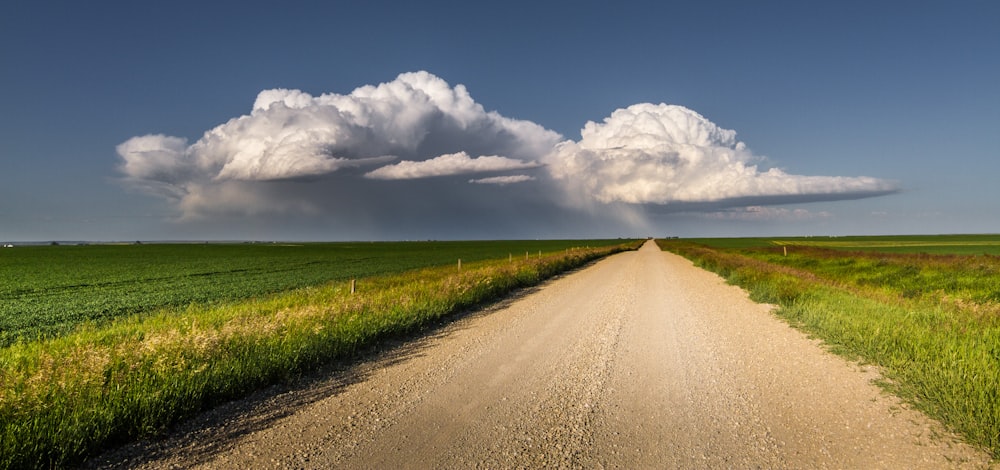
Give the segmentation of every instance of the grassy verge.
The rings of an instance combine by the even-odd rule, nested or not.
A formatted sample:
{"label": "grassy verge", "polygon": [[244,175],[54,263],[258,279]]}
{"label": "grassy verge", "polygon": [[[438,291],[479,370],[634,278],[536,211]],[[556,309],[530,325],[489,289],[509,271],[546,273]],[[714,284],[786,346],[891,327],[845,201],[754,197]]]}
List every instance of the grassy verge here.
{"label": "grassy verge", "polygon": [[573,250],[523,259],[484,261],[457,266],[439,267],[359,280],[357,293],[351,294],[346,283],[301,289],[269,297],[226,305],[198,305],[82,327],[73,333],[45,341],[17,343],[0,351],[0,468],[52,468],[78,462],[105,447],[161,432],[173,423],[210,406],[301,373],[324,361],[347,355],[381,337],[406,332],[441,317],[479,304],[614,252],[638,246],[623,246]]}
{"label": "grassy verge", "polygon": [[978,257],[852,253],[797,247],[786,257],[781,248],[712,248],[685,241],[659,241],[662,248],[685,256],[704,268],[719,273],[731,283],[745,288],[756,301],[780,305],[776,314],[830,344],[836,352],[881,366],[889,389],[965,437],[971,443],[988,449],[995,459],[1000,458],[1000,305],[996,294],[1000,293],[1000,279],[997,274],[1000,261],[994,257]]}
{"label": "grassy verge", "polygon": [[[496,240],[490,241],[353,242],[288,244],[264,243],[185,243],[61,246],[23,246],[0,251],[0,348],[22,341],[31,342],[72,332],[80,323],[109,321],[116,318],[166,309],[182,308],[193,303],[232,303],[295,289],[358,278],[391,274],[427,267],[452,265],[459,259],[469,262],[506,257],[510,254],[562,251],[580,245],[580,240]],[[621,244],[621,240],[586,240],[588,246],[610,246]]]}

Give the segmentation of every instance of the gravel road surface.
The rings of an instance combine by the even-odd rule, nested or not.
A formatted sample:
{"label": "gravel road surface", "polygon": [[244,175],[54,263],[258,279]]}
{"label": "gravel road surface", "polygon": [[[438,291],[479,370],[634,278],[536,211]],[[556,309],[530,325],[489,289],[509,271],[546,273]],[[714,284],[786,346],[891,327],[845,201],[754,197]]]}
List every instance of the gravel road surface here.
{"label": "gravel road surface", "polygon": [[640,251],[617,254],[483,311],[472,313],[423,337],[384,350],[359,365],[342,366],[297,387],[273,388],[205,414],[163,439],[118,449],[91,463],[98,467],[163,468],[876,468],[989,468],[989,456],[964,444],[930,420],[872,384],[878,371],[845,361],[774,317],[766,306],[751,302],[743,291],[648,242]]}

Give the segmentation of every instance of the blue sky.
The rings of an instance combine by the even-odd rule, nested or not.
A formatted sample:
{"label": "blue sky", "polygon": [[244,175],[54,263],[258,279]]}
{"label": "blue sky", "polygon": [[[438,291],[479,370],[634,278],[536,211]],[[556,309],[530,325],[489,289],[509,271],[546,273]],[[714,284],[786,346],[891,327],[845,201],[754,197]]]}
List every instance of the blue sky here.
{"label": "blue sky", "polygon": [[17,2],[0,7],[0,89],[4,90],[0,129],[0,240],[292,239],[296,240],[795,235],[1000,232],[1000,150],[1000,3],[989,1],[911,2],[398,2]]}

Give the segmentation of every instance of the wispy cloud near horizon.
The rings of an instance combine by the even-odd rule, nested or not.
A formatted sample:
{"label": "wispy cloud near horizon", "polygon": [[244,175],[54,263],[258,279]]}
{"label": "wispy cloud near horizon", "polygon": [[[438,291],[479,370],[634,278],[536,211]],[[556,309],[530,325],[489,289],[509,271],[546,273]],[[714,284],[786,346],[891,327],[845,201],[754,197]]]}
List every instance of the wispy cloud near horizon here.
{"label": "wispy cloud near horizon", "polygon": [[366,173],[365,177],[376,179],[392,180],[401,179],[413,179],[474,173],[520,170],[539,167],[540,163],[530,162],[499,156],[483,156],[472,158],[465,151],[452,154],[448,154],[422,161],[404,161],[391,165],[384,166]]}
{"label": "wispy cloud near horizon", "polygon": [[[191,145],[186,138],[155,134],[134,137],[117,146],[123,179],[128,185],[169,200],[185,220],[202,220],[219,214],[234,217],[262,217],[293,214],[336,221],[336,225],[361,221],[378,227],[432,220],[438,223],[448,215],[518,213],[523,220],[552,224],[553,214],[642,227],[645,211],[701,210],[707,213],[723,207],[754,206],[877,196],[899,191],[895,183],[877,178],[793,175],[776,168],[758,169],[766,160],[751,153],[732,130],[722,129],[696,112],[680,106],[643,103],[616,110],[601,123],[586,122],[579,140],[570,140],[536,123],[503,116],[476,103],[463,85],[450,86],[440,78],[424,71],[401,74],[391,82],[360,87],[346,95],[332,93],[314,96],[299,90],[275,89],[260,91],[249,114],[236,117],[210,130]],[[354,199],[349,209],[337,200]],[[504,205],[517,205],[519,211],[507,210]]]}
{"label": "wispy cloud near horizon", "polygon": [[530,181],[534,181],[536,178],[529,175],[509,175],[507,176],[499,176],[474,179],[469,180],[470,183],[503,185],[519,183]]}

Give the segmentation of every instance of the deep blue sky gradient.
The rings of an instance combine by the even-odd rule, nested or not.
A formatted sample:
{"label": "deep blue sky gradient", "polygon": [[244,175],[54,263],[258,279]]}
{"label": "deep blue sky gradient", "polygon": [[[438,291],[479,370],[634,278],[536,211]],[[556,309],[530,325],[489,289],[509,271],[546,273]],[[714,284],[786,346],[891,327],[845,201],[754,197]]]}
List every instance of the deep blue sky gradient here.
{"label": "deep blue sky gradient", "polygon": [[[823,215],[805,220],[712,219],[691,214],[665,216],[654,235],[785,235],[1000,232],[1000,2],[962,0],[958,1],[578,2],[338,2],[80,2],[14,1],[0,7],[0,199],[0,240],[244,238],[243,234],[170,222],[171,210],[163,200],[126,190],[120,182],[115,146],[133,136],[160,133],[197,140],[204,131],[249,111],[257,92],[270,88],[296,88],[316,95],[390,81],[402,72],[426,70],[454,84],[464,84],[478,103],[505,116],[533,121],[575,140],[587,120],[600,121],[616,109],[643,102],[685,105],[730,130],[771,165],[802,175],[871,176],[899,181],[901,193],[875,198],[784,207]],[[283,238],[338,239],[321,227],[259,232]]]}

